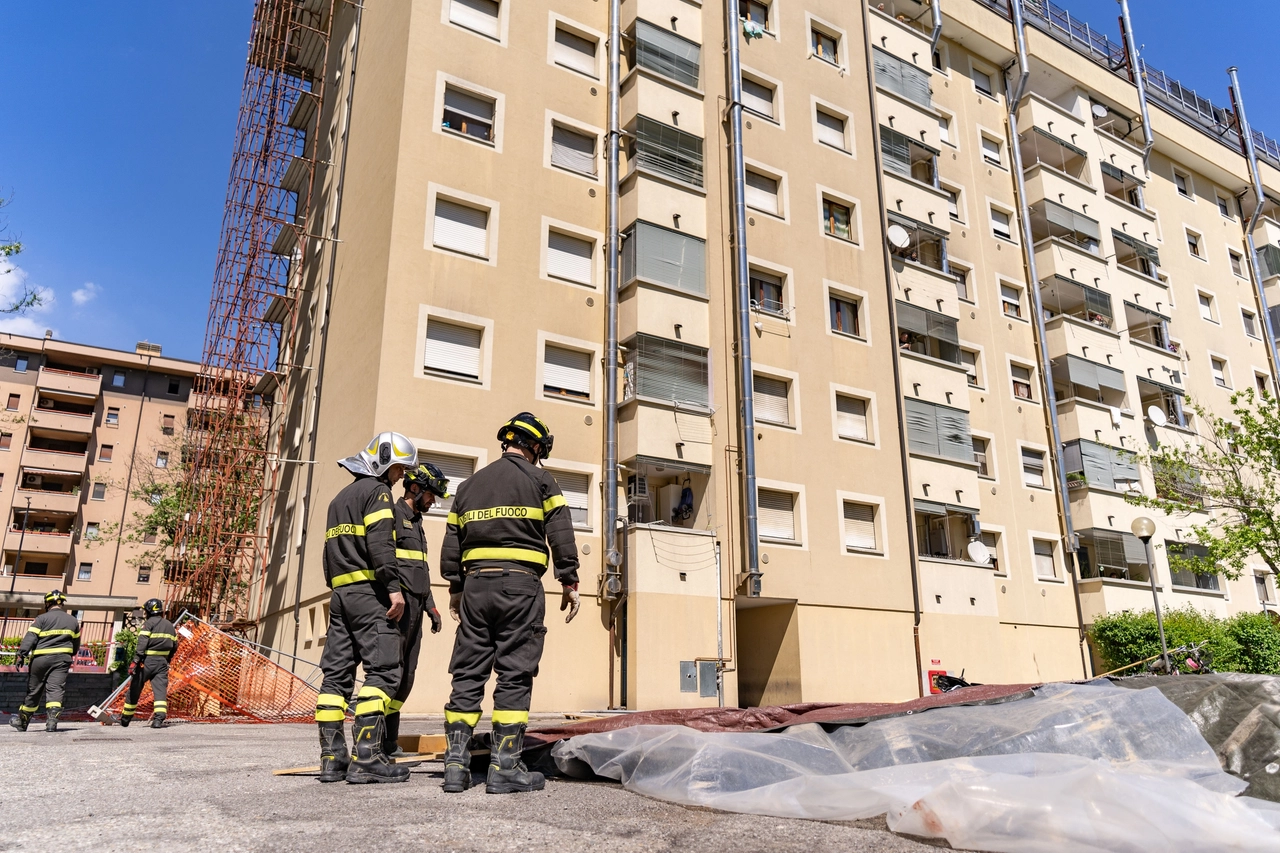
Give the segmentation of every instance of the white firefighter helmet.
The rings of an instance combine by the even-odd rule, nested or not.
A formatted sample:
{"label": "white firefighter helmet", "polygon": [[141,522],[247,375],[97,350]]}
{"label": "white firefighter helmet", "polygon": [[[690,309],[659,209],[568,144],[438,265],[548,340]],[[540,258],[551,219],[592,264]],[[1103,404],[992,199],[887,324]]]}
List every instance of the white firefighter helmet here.
{"label": "white firefighter helmet", "polygon": [[341,460],[338,464],[354,474],[379,477],[386,473],[393,465],[414,466],[418,463],[418,456],[416,447],[408,438],[401,434],[389,431],[380,433],[371,440],[367,447],[354,456]]}

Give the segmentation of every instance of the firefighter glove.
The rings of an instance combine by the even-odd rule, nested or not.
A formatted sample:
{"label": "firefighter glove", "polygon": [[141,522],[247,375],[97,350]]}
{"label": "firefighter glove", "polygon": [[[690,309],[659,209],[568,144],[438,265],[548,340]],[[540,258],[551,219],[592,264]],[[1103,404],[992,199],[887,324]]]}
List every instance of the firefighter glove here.
{"label": "firefighter glove", "polygon": [[25,665],[27,660],[26,655],[19,653],[15,655],[14,661],[16,666],[19,670]]}
{"label": "firefighter glove", "polygon": [[391,604],[387,612],[387,617],[394,621],[398,620],[405,610],[405,604],[403,594],[399,591],[390,593],[390,598]]}
{"label": "firefighter glove", "polygon": [[450,593],[449,610],[451,617],[455,623],[460,624],[461,620],[460,611],[462,600],[462,592]]}
{"label": "firefighter glove", "polygon": [[442,618],[437,608],[432,607],[428,610],[428,614],[431,624],[431,631],[433,634],[438,633],[442,630]]}
{"label": "firefighter glove", "polygon": [[580,598],[577,584],[564,585],[560,610],[563,611],[569,608],[569,612],[564,622],[570,623],[580,610]]}

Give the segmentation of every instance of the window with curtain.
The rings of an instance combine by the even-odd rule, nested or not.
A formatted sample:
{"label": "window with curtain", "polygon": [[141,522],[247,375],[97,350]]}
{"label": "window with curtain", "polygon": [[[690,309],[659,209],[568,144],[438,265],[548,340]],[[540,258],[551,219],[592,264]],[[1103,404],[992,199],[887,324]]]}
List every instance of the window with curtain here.
{"label": "window with curtain", "polygon": [[824,197],[823,202],[823,210],[824,230],[827,235],[848,241],[853,241],[851,225],[852,219],[852,211],[850,207]]}
{"label": "window with curtain", "polygon": [[784,281],[782,277],[751,268],[749,272],[749,283],[752,307],[763,312],[780,315],[785,314],[784,293]]}
{"label": "window with curtain", "polygon": [[839,297],[832,295],[829,299],[830,324],[833,331],[854,336],[861,337],[859,317],[859,311],[860,303],[852,299]]}

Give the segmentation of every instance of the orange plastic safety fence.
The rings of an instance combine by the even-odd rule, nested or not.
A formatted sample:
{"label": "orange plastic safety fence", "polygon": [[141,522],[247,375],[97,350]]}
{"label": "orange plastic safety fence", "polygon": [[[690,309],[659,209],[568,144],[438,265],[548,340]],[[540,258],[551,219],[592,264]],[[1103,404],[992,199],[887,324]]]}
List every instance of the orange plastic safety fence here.
{"label": "orange plastic safety fence", "polygon": [[[188,616],[178,623],[179,643],[170,665],[166,713],[170,719],[197,721],[277,723],[313,721],[318,690],[243,642],[201,621]],[[140,720],[149,718],[153,709],[153,691],[150,682],[143,689],[135,713]],[[118,717],[127,698],[127,686],[106,707]]]}

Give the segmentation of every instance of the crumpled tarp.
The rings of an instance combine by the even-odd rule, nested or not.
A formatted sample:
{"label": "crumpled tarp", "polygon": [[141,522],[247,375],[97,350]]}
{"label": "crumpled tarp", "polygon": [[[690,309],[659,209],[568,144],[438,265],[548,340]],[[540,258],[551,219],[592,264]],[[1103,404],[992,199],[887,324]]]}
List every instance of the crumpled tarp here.
{"label": "crumpled tarp", "polygon": [[1280,814],[1253,809],[1235,796],[1246,784],[1223,772],[1214,752],[1187,716],[1157,690],[1128,691],[1103,682],[1084,685],[1056,684],[1037,689],[1035,697],[1005,704],[944,708],[828,730],[817,724],[795,726],[782,733],[703,733],[684,726],[641,726],[574,737],[552,749],[558,767],[569,775],[594,774],[620,780],[628,790],[682,804],[781,817],[850,820],[886,814],[894,831],[946,840],[957,848],[1021,853],[1076,850],[1280,851]]}
{"label": "crumpled tarp", "polygon": [[526,733],[526,745],[535,746],[587,734],[644,725],[680,725],[706,732],[738,732],[778,730],[810,723],[820,723],[827,726],[854,725],[885,717],[904,715],[946,706],[989,704],[1030,698],[1034,684],[978,685],[947,693],[931,694],[921,698],[902,703],[812,703],[746,708],[701,708],[653,710],[595,718],[571,724],[533,729]]}
{"label": "crumpled tarp", "polygon": [[1280,802],[1280,677],[1237,673],[1207,673],[1198,675],[1141,676],[1114,680],[1117,685],[1135,689],[1154,687],[1190,717],[1210,746],[1215,750],[1224,770],[1250,783],[1245,792],[1247,796]]}

